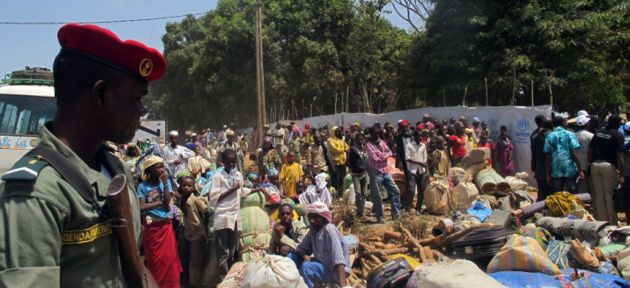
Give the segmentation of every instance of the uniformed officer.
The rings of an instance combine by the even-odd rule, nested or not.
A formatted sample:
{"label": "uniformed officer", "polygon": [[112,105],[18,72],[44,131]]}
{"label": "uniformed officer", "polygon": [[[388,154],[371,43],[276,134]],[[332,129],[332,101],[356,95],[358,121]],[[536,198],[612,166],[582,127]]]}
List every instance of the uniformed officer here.
{"label": "uniformed officer", "polygon": [[[39,145],[63,157],[68,167],[61,169],[48,158],[37,154],[24,157],[9,171],[3,175],[0,185],[0,287],[127,287],[122,273],[116,242],[105,210],[106,189],[113,175],[124,173],[131,179],[129,168],[103,148],[103,142],[128,143],[140,125],[140,117],[147,112],[141,98],[148,93],[148,82],[161,78],[166,68],[166,61],[159,51],[132,40],[121,41],[112,31],[93,25],[66,24],[58,31],[58,38],[61,48],[53,67],[57,110],[54,120],[41,128]],[[129,185],[136,235],[140,236],[139,212],[133,186]],[[75,183],[89,183],[86,189],[77,188]]]}

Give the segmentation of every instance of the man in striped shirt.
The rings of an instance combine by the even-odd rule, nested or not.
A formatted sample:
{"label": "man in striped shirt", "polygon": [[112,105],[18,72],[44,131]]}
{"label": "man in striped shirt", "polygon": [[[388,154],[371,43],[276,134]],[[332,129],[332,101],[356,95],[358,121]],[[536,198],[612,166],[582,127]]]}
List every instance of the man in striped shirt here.
{"label": "man in striped shirt", "polygon": [[310,230],[295,250],[296,257],[292,257],[298,267],[306,285],[310,288],[316,285],[335,283],[344,288],[347,284],[347,278],[351,271],[348,249],[343,240],[343,236],[332,222],[332,214],[326,205],[321,202],[315,202],[307,206],[307,214],[310,224]]}
{"label": "man in striped shirt", "polygon": [[380,130],[376,127],[370,127],[370,140],[366,146],[368,157],[368,163],[370,179],[370,188],[373,205],[376,216],[379,223],[384,223],[384,219],[383,208],[379,188],[384,184],[391,202],[391,212],[394,219],[398,218],[400,210],[400,192],[391,175],[388,171],[387,163],[387,159],[392,156],[392,152],[384,141],[379,138]]}

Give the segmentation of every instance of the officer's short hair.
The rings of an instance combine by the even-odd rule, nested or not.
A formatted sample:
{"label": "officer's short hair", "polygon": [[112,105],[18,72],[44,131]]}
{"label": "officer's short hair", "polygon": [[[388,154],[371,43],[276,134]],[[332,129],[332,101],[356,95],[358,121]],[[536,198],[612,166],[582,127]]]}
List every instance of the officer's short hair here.
{"label": "officer's short hair", "polygon": [[99,80],[111,80],[117,72],[106,66],[92,59],[78,54],[65,51],[61,51],[57,56],[54,63],[53,71],[55,91],[55,96],[57,101],[57,105],[60,106],[74,101],[77,96],[86,89],[91,89],[95,82]]}

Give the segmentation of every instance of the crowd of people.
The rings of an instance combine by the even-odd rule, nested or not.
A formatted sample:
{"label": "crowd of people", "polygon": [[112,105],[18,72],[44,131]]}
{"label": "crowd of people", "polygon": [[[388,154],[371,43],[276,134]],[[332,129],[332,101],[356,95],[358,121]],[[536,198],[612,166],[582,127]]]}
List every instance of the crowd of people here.
{"label": "crowd of people", "polygon": [[[267,208],[277,208],[277,216],[269,218],[273,223],[273,236],[267,252],[285,256],[294,260],[309,287],[319,283],[333,282],[343,284],[349,266],[347,249],[337,228],[332,224],[331,207],[333,199],[342,197],[343,191],[353,187],[358,222],[381,223],[386,222],[382,199],[387,198],[390,203],[392,220],[398,218],[402,210],[424,212],[423,193],[431,177],[448,177],[449,167],[456,167],[472,148],[485,147],[492,153],[489,162],[502,177],[514,175],[515,169],[512,157],[514,148],[507,128],[503,125],[494,141],[487,124],[474,117],[469,125],[467,117],[436,120],[426,113],[415,126],[405,119],[399,120],[395,127],[389,123],[377,123],[365,128],[355,122],[349,127],[299,127],[294,123],[264,127],[262,143],[257,143],[255,132],[249,134],[226,127],[215,134],[206,129],[197,134],[188,132],[183,142],[175,130],[169,134],[169,144],[161,148],[164,159],[154,156],[144,159],[137,191],[144,222],[143,244],[148,266],[163,283],[179,283],[179,272],[185,267],[187,282],[192,286],[210,281],[206,267],[211,260],[209,255],[212,249],[220,271],[217,279],[221,279],[239,258],[239,220],[240,199],[251,193],[262,192],[267,200]],[[613,202],[613,191],[630,176],[630,162],[623,159],[630,156],[630,123],[623,124],[619,115],[608,115],[602,129],[598,118],[580,110],[577,117],[569,121],[561,116],[547,118],[540,114],[534,119],[538,127],[531,135],[531,167],[538,186],[538,201],[556,192],[592,193],[595,219],[617,223],[617,216]],[[400,190],[392,175],[392,169],[402,170],[408,189]],[[295,218],[296,204],[308,205],[307,222]],[[213,223],[204,226],[205,213],[210,205],[214,213]],[[371,201],[376,220],[367,217],[364,206],[367,200]],[[179,252],[187,256],[178,258],[177,241],[186,241],[187,251]],[[207,194],[200,195],[205,184],[211,186]],[[182,214],[175,227],[171,224],[178,214]],[[176,183],[168,181],[168,174],[175,175]],[[212,243],[213,247],[205,247],[203,243]],[[170,257],[163,257],[168,248]],[[181,265],[179,258],[188,258]],[[137,162],[138,156],[128,158]],[[352,187],[346,183],[351,178]]]}
{"label": "crowd of people", "polygon": [[[549,118],[539,114],[535,119],[538,128],[531,134],[531,147],[532,151],[531,168],[534,173],[538,188],[538,200],[542,200],[554,193],[560,191],[568,191],[574,194],[581,193],[591,193],[594,215],[597,220],[610,222],[616,224],[618,220],[613,199],[613,193],[617,190],[623,190],[630,174],[630,122],[622,123],[623,119],[617,114],[610,114],[604,120],[583,110],[577,113],[577,117],[570,121],[560,116]],[[625,116],[630,118],[630,110]]]}
{"label": "crowd of people", "polygon": [[[456,167],[469,150],[478,147],[486,147],[493,151],[492,162],[503,177],[514,174],[513,147],[507,128],[501,127],[499,137],[493,141],[487,124],[474,117],[469,125],[467,117],[436,120],[427,113],[415,126],[403,118],[395,125],[378,123],[364,128],[357,122],[348,127],[311,127],[307,123],[303,129],[294,123],[264,127],[262,143],[257,143],[255,132],[248,134],[226,126],[218,133],[205,129],[197,133],[187,132],[184,140],[176,130],[169,133],[169,143],[148,157],[140,158],[143,151],[133,144],[120,154],[133,166],[139,161],[137,190],[144,228],[143,245],[148,267],[164,288],[182,281],[192,287],[205,286],[213,281],[220,281],[239,257],[240,200],[251,193],[262,192],[266,197],[268,211],[277,211],[277,216],[272,218],[273,236],[267,252],[290,257],[296,264],[309,287],[319,283],[335,282],[343,286],[349,267],[348,250],[342,240],[342,235],[333,224],[330,210],[334,199],[339,198],[348,187],[344,182],[351,178],[358,222],[385,223],[381,189],[390,203],[392,220],[398,218],[402,210],[424,212],[423,193],[430,177],[447,177],[450,167]],[[409,188],[401,192],[392,175],[392,169],[400,169]],[[294,210],[298,204],[307,206],[306,221],[296,219]],[[364,207],[367,200],[371,201],[375,219],[368,218]],[[220,275],[215,275],[207,268],[215,260]]]}

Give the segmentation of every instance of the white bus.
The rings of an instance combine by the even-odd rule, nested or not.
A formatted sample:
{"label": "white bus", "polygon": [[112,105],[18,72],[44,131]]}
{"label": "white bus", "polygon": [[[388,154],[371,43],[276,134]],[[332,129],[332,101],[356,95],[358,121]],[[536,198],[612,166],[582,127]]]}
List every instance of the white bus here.
{"label": "white bus", "polygon": [[51,72],[44,69],[37,68],[33,69],[27,67],[26,70],[13,72],[11,76],[6,78],[0,86],[0,173],[10,169],[14,163],[28,151],[36,146],[38,142],[38,133],[41,126],[53,118],[56,110],[56,102],[54,96],[54,90]]}

